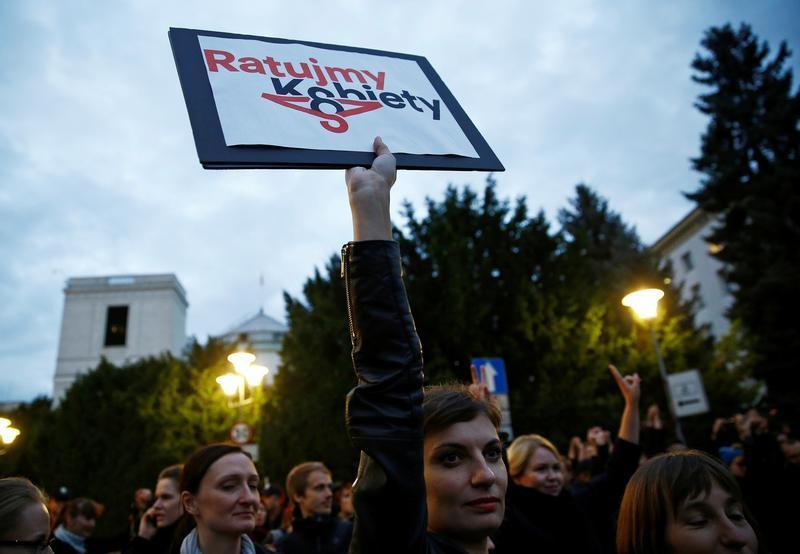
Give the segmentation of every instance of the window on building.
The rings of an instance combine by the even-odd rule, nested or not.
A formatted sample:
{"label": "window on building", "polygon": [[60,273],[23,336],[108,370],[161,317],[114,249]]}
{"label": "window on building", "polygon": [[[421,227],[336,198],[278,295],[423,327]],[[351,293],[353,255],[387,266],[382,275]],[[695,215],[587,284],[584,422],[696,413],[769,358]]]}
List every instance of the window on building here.
{"label": "window on building", "polygon": [[126,346],[126,336],[128,317],[128,305],[123,306],[109,306],[107,309],[107,315],[104,346]]}
{"label": "window on building", "polygon": [[682,263],[685,271],[687,272],[691,271],[694,267],[693,261],[692,259],[691,252],[687,251],[681,257]]}

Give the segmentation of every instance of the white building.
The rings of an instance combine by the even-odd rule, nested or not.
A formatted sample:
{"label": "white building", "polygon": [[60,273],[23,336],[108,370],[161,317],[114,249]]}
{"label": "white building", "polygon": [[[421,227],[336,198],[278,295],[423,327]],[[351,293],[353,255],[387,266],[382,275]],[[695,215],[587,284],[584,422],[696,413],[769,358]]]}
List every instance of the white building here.
{"label": "white building", "polygon": [[682,296],[684,300],[697,299],[696,325],[709,324],[713,335],[718,339],[728,331],[730,324],[725,314],[733,300],[727,284],[720,274],[723,265],[712,255],[718,247],[705,240],[711,233],[714,222],[713,217],[696,207],[668,231],[651,246],[651,250],[657,254],[663,263],[672,263],[674,285],[682,286]]}
{"label": "white building", "polygon": [[288,331],[287,327],[264,313],[262,308],[258,313],[233,326],[223,334],[217,337],[231,344],[244,343],[249,346],[249,351],[256,355],[255,364],[263,365],[269,370],[265,379],[265,385],[272,385],[281,363],[280,351],[284,335]]}
{"label": "white building", "polygon": [[95,368],[103,355],[116,366],[131,362],[140,358],[165,352],[180,355],[186,342],[186,312],[188,305],[185,291],[174,274],[156,274],[74,278],[68,279],[64,290],[65,298],[54,382],[53,398],[57,405],[77,376]]}

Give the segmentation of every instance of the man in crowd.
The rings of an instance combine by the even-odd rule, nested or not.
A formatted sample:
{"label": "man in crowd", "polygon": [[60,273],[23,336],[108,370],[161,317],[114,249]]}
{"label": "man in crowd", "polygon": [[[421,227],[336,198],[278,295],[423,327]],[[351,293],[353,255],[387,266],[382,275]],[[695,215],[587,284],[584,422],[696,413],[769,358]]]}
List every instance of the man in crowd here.
{"label": "man in crowd", "polygon": [[348,552],[352,529],[352,523],[342,521],[332,516],[333,495],[331,473],[325,465],[320,462],[304,462],[294,467],[288,475],[286,486],[287,493],[295,505],[291,532],[282,539],[278,545],[279,551],[288,554],[322,553],[327,554],[344,554]]}

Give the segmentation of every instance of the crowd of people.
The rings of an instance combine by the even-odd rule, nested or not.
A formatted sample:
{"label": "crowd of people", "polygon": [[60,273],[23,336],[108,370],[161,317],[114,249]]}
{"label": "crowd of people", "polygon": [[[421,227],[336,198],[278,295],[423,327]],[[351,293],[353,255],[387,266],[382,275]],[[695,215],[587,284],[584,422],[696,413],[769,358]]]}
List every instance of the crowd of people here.
{"label": "crowd of people", "polygon": [[155,479],[155,489],[134,490],[129,534],[115,541],[95,541],[91,535],[104,507],[88,498],[65,499],[62,490],[48,499],[26,478],[0,478],[0,554],[22,551],[79,554],[116,551],[130,554],[325,553],[482,554],[570,552],[640,554],[671,552],[795,552],[792,524],[800,523],[800,512],[794,500],[800,490],[800,444],[795,427],[777,427],[755,410],[716,421],[701,451],[671,441],[657,406],[650,406],[640,423],[640,378],[608,367],[625,403],[616,435],[597,426],[572,439],[565,455],[544,434],[520,435],[507,445],[499,432],[501,413],[474,370],[472,384],[423,387],[422,351],[404,289],[398,244],[393,241],[389,213],[390,190],[396,179],[395,158],[378,137],[372,167],[347,170],[346,177],[355,237],[342,251],[354,367],[359,382],[347,397],[345,412],[350,441],[362,451],[357,476],[336,476],[320,461],[303,461],[289,472],[284,486],[263,485],[251,457],[238,446],[220,443],[201,447],[182,464],[165,468]]}

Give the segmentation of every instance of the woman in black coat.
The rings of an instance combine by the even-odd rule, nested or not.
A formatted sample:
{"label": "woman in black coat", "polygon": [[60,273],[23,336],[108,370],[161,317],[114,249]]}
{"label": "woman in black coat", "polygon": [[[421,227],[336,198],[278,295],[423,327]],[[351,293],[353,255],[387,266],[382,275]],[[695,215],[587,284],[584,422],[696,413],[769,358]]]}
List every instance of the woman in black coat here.
{"label": "woman in black coat", "polygon": [[574,494],[565,488],[562,459],[554,445],[539,434],[519,436],[508,449],[509,471],[511,478],[506,518],[498,532],[493,537],[497,554],[519,551],[520,545],[529,545],[538,554],[565,552],[601,553],[613,551],[614,518],[627,482],[638,466],[640,456],[639,439],[639,414],[640,380],[637,374],[622,377],[614,366],[610,364],[609,369],[625,400],[625,406],[616,443],[605,473],[595,477]]}

